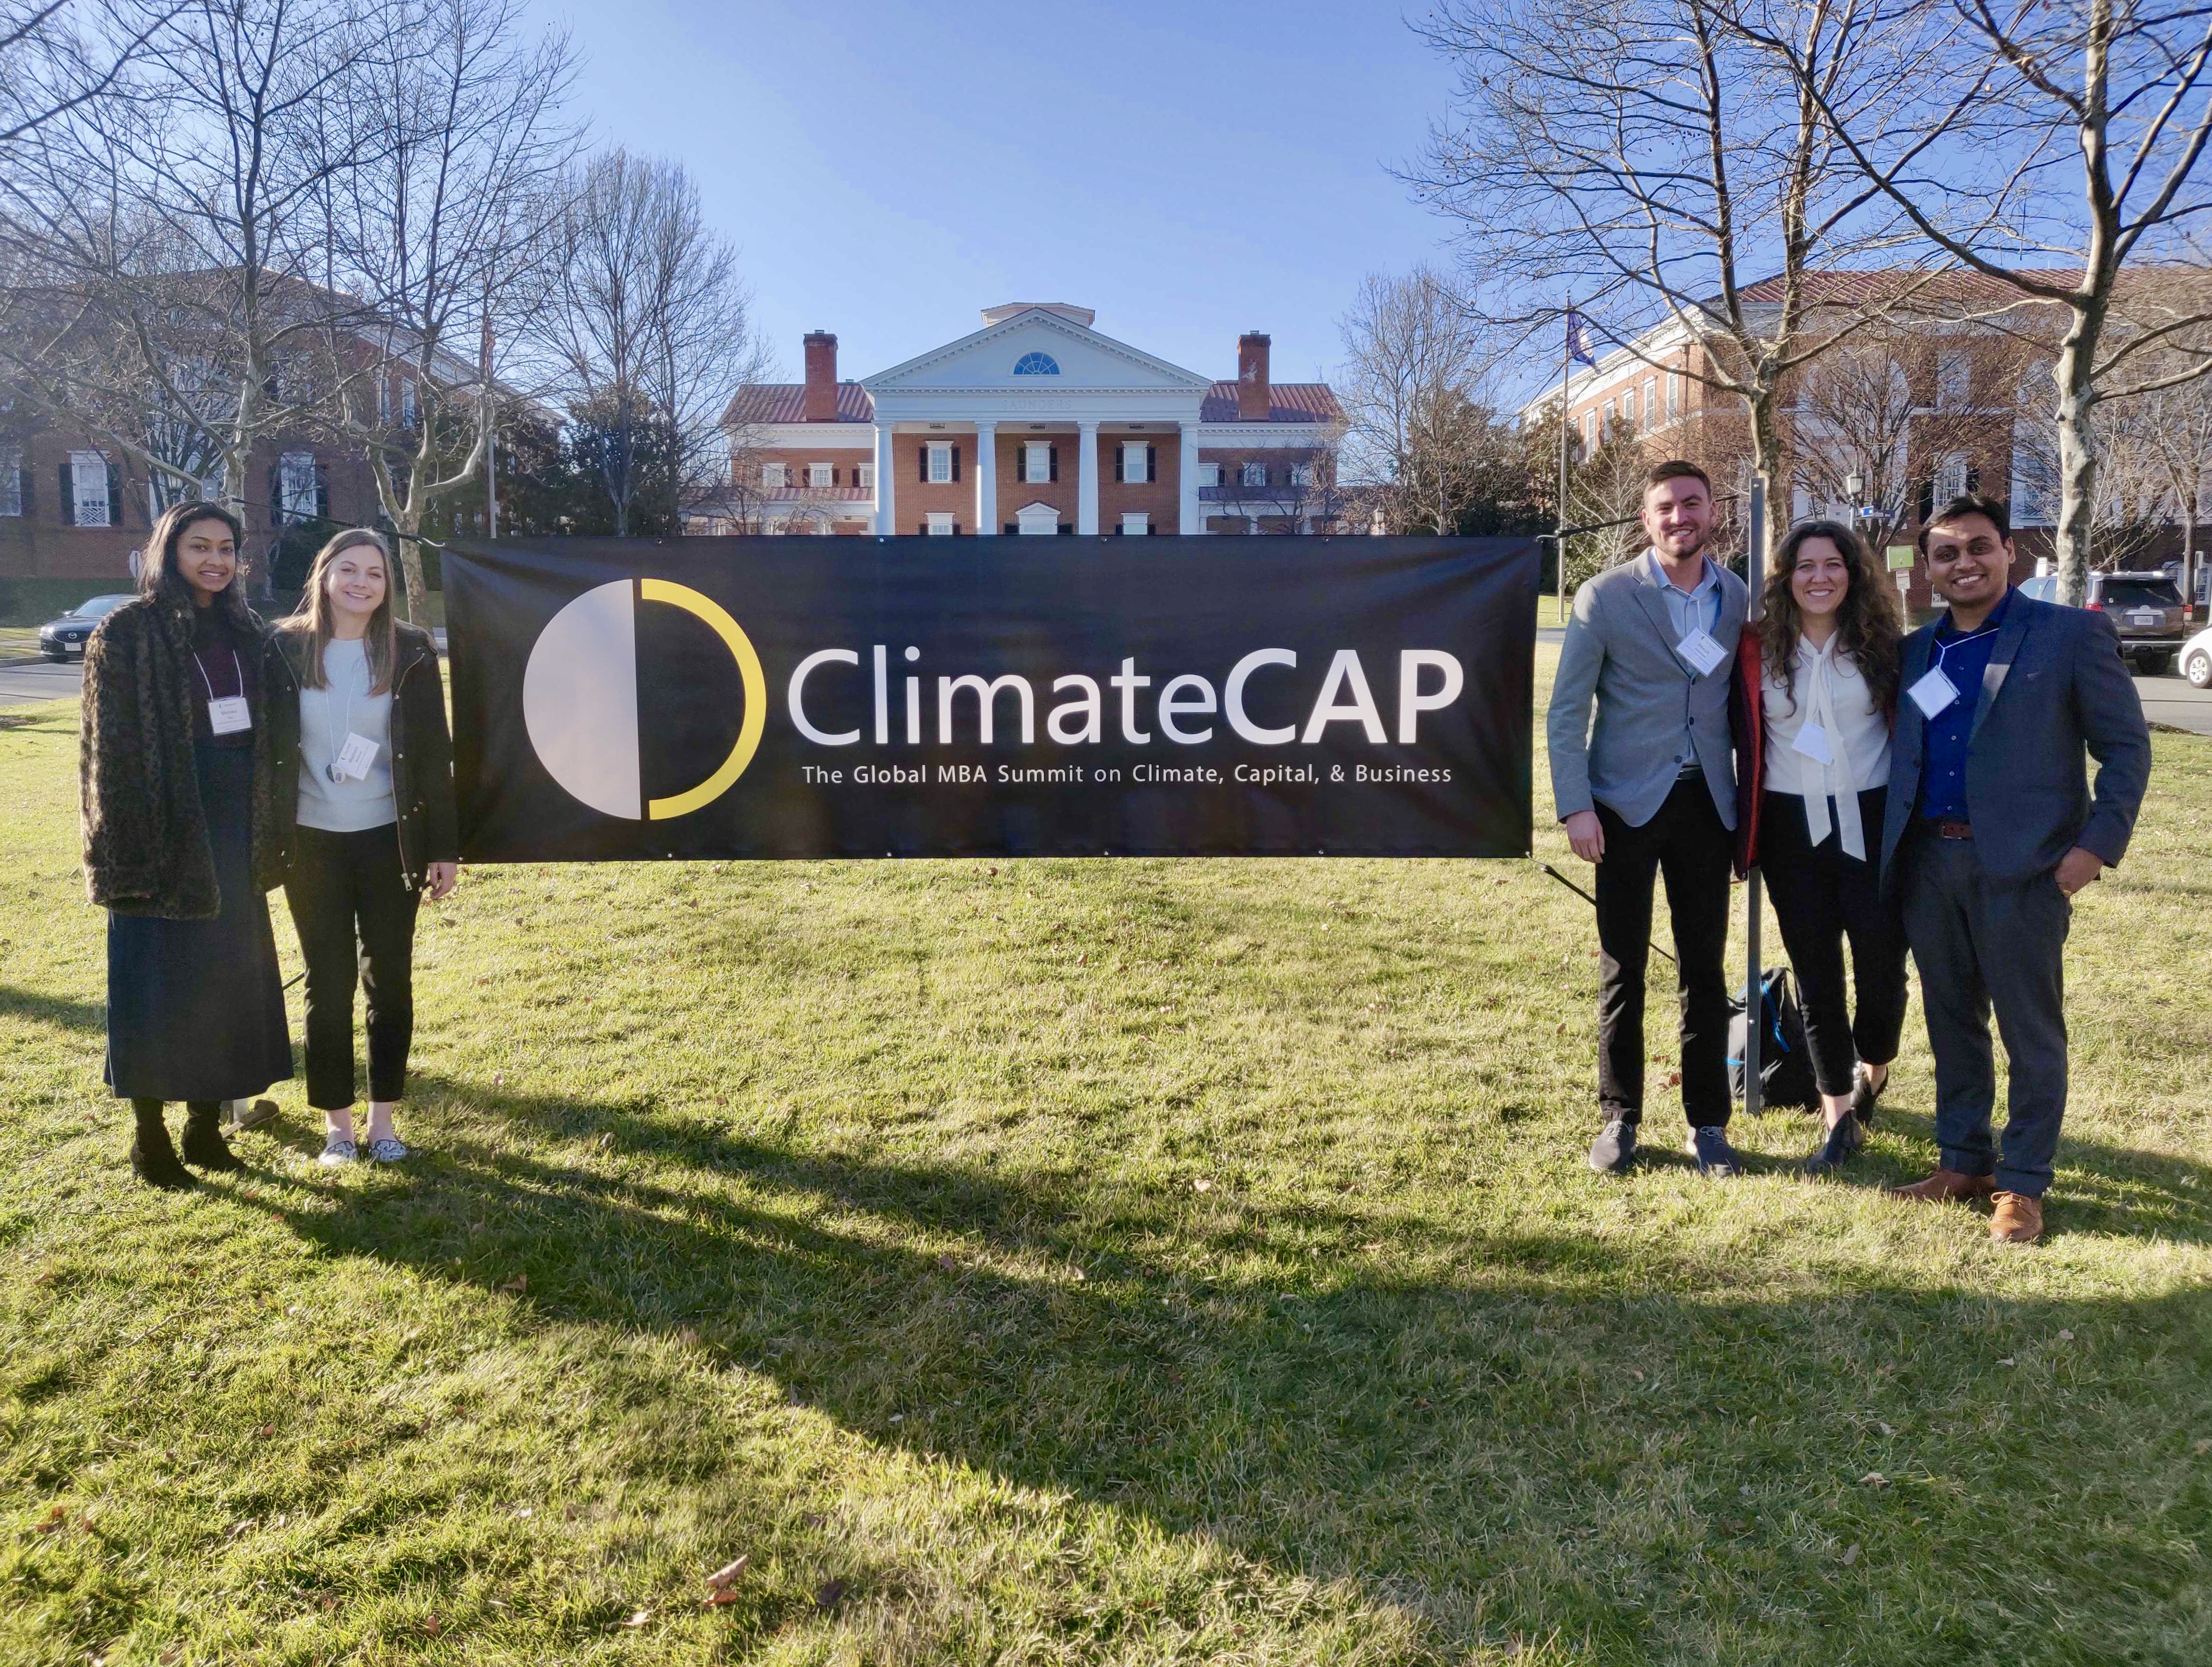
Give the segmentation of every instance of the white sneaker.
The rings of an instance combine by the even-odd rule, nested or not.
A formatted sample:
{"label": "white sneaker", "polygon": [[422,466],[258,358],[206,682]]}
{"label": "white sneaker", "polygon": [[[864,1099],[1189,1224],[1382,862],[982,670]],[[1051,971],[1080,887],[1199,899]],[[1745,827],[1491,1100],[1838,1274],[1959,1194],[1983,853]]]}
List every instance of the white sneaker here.
{"label": "white sneaker", "polygon": [[354,1141],[330,1137],[318,1159],[319,1163],[325,1166],[338,1167],[356,1161],[359,1155],[358,1147]]}
{"label": "white sneaker", "polygon": [[372,1161],[380,1163],[394,1163],[401,1161],[410,1155],[410,1149],[396,1137],[388,1137],[372,1140],[369,1148],[369,1155]]}

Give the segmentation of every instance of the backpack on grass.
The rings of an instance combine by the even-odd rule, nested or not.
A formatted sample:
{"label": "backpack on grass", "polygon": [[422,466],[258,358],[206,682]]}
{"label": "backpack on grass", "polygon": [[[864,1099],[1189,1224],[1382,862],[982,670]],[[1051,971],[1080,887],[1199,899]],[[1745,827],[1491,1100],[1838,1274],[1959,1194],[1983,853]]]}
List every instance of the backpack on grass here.
{"label": "backpack on grass", "polygon": [[[1777,966],[1765,971],[1761,980],[1760,1073],[1763,1104],[1767,1106],[1795,1106],[1808,1112],[1818,1109],[1820,1102],[1801,1012],[1789,969]],[[1739,1102],[1746,1098],[1747,1012],[1743,999],[1731,996],[1728,1057],[1731,1094]]]}

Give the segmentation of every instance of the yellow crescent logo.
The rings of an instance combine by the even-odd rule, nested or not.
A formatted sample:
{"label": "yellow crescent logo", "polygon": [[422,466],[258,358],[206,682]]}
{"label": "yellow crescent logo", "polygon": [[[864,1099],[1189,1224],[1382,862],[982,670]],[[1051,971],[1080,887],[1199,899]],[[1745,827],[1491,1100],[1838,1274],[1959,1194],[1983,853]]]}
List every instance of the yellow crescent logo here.
{"label": "yellow crescent logo", "polygon": [[[523,713],[532,747],[555,781],[576,799],[610,815],[662,821],[693,813],[726,793],[750,762],[764,730],[767,700],[765,674],[750,639],[725,609],[696,590],[663,579],[604,584],[574,598],[549,621],[534,645],[524,675]],[[638,725],[635,603],[639,601],[672,605],[691,614],[713,629],[727,647],[741,676],[745,703],[739,734],[722,765],[695,787],[670,797],[643,801]]]}

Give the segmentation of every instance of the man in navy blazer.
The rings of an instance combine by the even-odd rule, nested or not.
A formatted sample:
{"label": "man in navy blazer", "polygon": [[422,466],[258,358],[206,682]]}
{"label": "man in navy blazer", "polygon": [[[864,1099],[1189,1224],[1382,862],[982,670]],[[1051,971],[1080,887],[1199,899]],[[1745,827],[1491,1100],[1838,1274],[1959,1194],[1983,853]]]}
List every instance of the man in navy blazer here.
{"label": "man in navy blazer", "polygon": [[[1933,589],[1949,603],[1948,616],[1905,639],[1881,858],[1884,885],[1901,894],[1906,933],[1919,971],[1936,1076],[1939,1169],[1898,1194],[1936,1203],[1990,1197],[1993,1239],[2021,1244],[2038,1239],[2068,1093],[2062,961],[2074,894],[2125,854],[2152,762],[2148,729],[2111,621],[2102,614],[2036,602],[2008,587],[2014,547],[2005,505],[1972,494],[1951,500],[1919,534]],[[1991,1139],[1996,1079],[1989,1021],[1993,1005],[2009,1060],[2008,1121],[2000,1145]],[[2084,750],[2097,764],[2094,791],[2087,779]]]}

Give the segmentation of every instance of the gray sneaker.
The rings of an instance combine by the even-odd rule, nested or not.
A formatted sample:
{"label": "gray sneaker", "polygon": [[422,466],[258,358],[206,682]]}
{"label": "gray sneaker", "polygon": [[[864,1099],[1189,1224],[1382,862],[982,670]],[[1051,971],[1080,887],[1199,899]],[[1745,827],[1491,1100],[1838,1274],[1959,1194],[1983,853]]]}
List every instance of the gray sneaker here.
{"label": "gray sneaker", "polygon": [[1637,1125],[1617,1117],[1605,1124],[1590,1148],[1588,1161],[1592,1169],[1602,1173],[1626,1174],[1633,1164],[1637,1144]]}
{"label": "gray sneaker", "polygon": [[1686,1150],[1696,1159],[1700,1174],[1716,1178],[1735,1177],[1741,1173],[1741,1162],[1727,1140],[1724,1128],[1718,1124],[1693,1128],[1686,1142]]}

